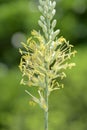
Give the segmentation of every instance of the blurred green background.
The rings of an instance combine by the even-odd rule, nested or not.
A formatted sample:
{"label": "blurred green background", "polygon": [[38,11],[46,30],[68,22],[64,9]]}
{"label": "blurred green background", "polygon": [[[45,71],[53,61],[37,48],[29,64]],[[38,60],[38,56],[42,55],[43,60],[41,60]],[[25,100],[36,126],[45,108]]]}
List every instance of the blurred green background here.
{"label": "blurred green background", "polygon": [[[20,55],[17,48],[21,47],[20,41],[26,41],[26,40],[30,34],[31,30],[34,29],[38,30],[39,28],[37,22],[39,18],[40,14],[37,7],[38,3],[38,0],[0,0],[0,130],[44,130],[44,116],[43,112],[38,105],[34,106],[30,106],[29,103],[30,98],[24,91],[26,88],[32,92],[32,88],[28,88],[20,85],[21,74],[18,68],[18,65],[20,61]],[[57,26],[61,31],[60,36],[62,35],[68,39],[72,45],[73,44],[78,52],[75,58],[72,59],[73,62],[76,62],[76,66],[72,70],[66,71],[67,75],[67,78],[63,80],[64,85],[65,83],[65,88],[58,91],[52,93],[49,100],[49,130],[87,130],[87,0],[56,0],[57,4],[56,8],[57,12],[55,17],[58,21]]]}

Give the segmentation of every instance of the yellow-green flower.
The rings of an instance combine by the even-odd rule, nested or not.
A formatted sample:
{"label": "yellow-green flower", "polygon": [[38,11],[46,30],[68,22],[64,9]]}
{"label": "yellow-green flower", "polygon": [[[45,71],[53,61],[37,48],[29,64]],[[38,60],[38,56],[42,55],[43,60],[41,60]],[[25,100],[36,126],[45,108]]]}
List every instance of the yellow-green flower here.
{"label": "yellow-green flower", "polygon": [[69,63],[69,61],[71,58],[71,56],[74,56],[76,52],[77,51],[72,51],[73,46],[69,44],[69,40],[68,42],[64,37],[58,37],[58,35],[60,31],[59,29],[55,30],[55,27],[57,23],[58,22],[54,19],[53,18],[56,12],[55,8],[56,4],[55,0],[54,1],[48,0],[39,0],[39,4],[40,3],[38,7],[40,12],[41,12],[41,15],[39,20],[38,23],[42,30],[42,33],[38,32],[34,30],[31,33],[31,38],[30,36],[26,42],[27,43],[22,43],[23,49],[24,50],[19,49],[19,50],[21,54],[21,58],[19,67],[21,72],[22,72],[22,77],[21,84],[27,85],[27,86],[36,88],[37,91],[39,96],[38,98],[29,92],[30,91],[25,90],[27,94],[29,94],[31,97],[33,101],[30,102],[31,105],[35,105],[34,104],[34,101],[36,103],[44,110],[45,114],[45,130],[48,130],[48,108],[49,110],[48,102],[48,98],[50,94],[53,90],[56,90],[64,87],[64,86],[61,82],[61,81],[66,75],[64,71],[68,68],[71,69],[73,65],[74,67],[75,65],[75,63]]}
{"label": "yellow-green flower", "polygon": [[21,71],[23,75],[22,75],[23,77],[21,83],[25,85],[31,86],[35,86],[42,90],[45,88],[45,76],[47,76],[48,80],[49,93],[54,90],[59,88],[61,86],[59,83],[58,78],[62,79],[67,76],[66,75],[64,72],[64,71],[66,68],[70,68],[76,64],[72,63],[68,63],[68,59],[70,59],[72,55],[73,55],[77,52],[75,51],[72,52],[71,49],[73,46],[70,45],[69,42],[67,42],[65,38],[61,37],[58,39],[52,42],[45,43],[44,37],[42,36],[41,35],[41,34],[34,30],[33,32],[32,30],[32,37],[30,37],[27,41],[27,43],[22,43],[22,44],[24,48],[23,52],[20,48],[20,52],[22,56],[21,59],[20,64],[19,66]]}

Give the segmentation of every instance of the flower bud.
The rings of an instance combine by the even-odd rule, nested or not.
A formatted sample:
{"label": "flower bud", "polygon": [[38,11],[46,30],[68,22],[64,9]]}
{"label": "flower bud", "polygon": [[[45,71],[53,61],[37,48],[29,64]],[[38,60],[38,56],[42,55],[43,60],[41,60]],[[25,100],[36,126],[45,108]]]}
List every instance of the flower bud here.
{"label": "flower bud", "polygon": [[40,0],[39,1],[40,5],[44,5],[44,1]]}
{"label": "flower bud", "polygon": [[54,10],[53,8],[52,15],[54,16],[56,12],[55,8]]}
{"label": "flower bud", "polygon": [[55,31],[52,36],[52,40],[54,40],[59,33],[61,31],[59,29]]}
{"label": "flower bud", "polygon": [[49,5],[50,6],[52,6],[52,2],[50,0]]}
{"label": "flower bud", "polygon": [[54,0],[52,4],[53,8],[55,8],[56,4],[56,2]]}
{"label": "flower bud", "polygon": [[40,16],[40,18],[43,22],[45,20],[44,16]]}
{"label": "flower bud", "polygon": [[38,20],[39,27],[40,26],[43,28],[44,25],[41,20]]}
{"label": "flower bud", "polygon": [[38,6],[39,11],[42,13],[43,12],[43,8],[40,6]]}
{"label": "flower bud", "polygon": [[46,12],[48,12],[48,8],[46,4],[44,7],[44,8]]}
{"label": "flower bud", "polygon": [[38,23],[40,27],[41,25],[41,27],[45,33],[47,32],[47,28],[46,25],[43,24],[42,21],[39,20]]}
{"label": "flower bud", "polygon": [[52,24],[52,28],[55,28],[57,21],[55,20],[53,20]]}

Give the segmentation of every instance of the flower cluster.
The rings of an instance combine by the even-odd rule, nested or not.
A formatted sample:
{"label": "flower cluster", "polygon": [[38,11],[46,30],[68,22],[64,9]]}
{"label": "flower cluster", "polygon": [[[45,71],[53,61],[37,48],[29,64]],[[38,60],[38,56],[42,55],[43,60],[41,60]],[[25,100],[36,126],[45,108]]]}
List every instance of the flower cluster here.
{"label": "flower cluster", "polygon": [[57,21],[58,20],[54,19],[53,18],[56,12],[55,8],[56,4],[56,3],[54,0],[53,2],[49,0],[46,0],[42,1],[44,0],[39,0],[40,5],[38,6],[39,10],[40,11],[42,15],[40,16],[40,20],[38,22],[39,26],[42,28],[43,34],[45,38],[46,41],[50,41],[49,40],[53,41],[59,33],[60,31],[58,28],[55,32],[54,29],[56,27]]}
{"label": "flower cluster", "polygon": [[34,30],[33,30],[31,34],[33,35],[27,40],[27,43],[22,43],[24,50],[22,50],[20,49],[21,56],[22,55],[19,67],[23,75],[22,75],[23,77],[21,81],[22,84],[30,86],[38,87],[38,92],[40,96],[40,99],[37,98],[33,96],[30,92],[26,91],[31,97],[32,95],[32,99],[40,105],[43,109],[47,109],[43,94],[47,83],[48,89],[48,97],[51,92],[51,91],[61,88],[59,87],[63,87],[63,85],[59,83],[60,79],[62,79],[67,76],[66,75],[64,72],[65,69],[70,68],[73,66],[75,66],[75,63],[68,63],[68,59],[70,59],[72,55],[74,56],[76,52],[77,51],[71,51],[71,50],[73,46],[68,43],[70,42],[66,41],[63,37],[61,37],[52,42],[45,43],[44,37],[38,32]]}

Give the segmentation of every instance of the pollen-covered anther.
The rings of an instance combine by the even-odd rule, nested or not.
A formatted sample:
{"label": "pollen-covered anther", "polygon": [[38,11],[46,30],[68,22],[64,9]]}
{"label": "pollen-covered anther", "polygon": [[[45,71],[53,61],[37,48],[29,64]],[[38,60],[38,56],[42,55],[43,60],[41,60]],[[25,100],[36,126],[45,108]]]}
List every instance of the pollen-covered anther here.
{"label": "pollen-covered anther", "polygon": [[32,37],[30,37],[29,39],[28,37],[27,44],[29,44],[32,39]]}
{"label": "pollen-covered anther", "polygon": [[32,100],[30,100],[29,103],[30,106],[35,106],[37,104]]}
{"label": "pollen-covered anther", "polygon": [[66,76],[66,75],[63,71],[61,74],[61,79],[65,78]]}
{"label": "pollen-covered anther", "polygon": [[26,85],[26,83],[23,78],[20,83],[20,84],[25,85]]}
{"label": "pollen-covered anther", "polygon": [[19,51],[22,56],[23,52],[22,51],[19,47]]}
{"label": "pollen-covered anther", "polygon": [[58,40],[59,43],[61,43],[65,42],[66,44],[66,39],[62,37],[61,36]]}
{"label": "pollen-covered anther", "polygon": [[75,57],[75,54],[78,52],[76,50],[72,52],[73,57]]}
{"label": "pollen-covered anther", "polygon": [[63,85],[62,83],[61,88],[64,88],[64,84]]}
{"label": "pollen-covered anther", "polygon": [[77,65],[75,63],[71,63],[69,64],[68,65],[69,69],[70,69],[75,66]]}

